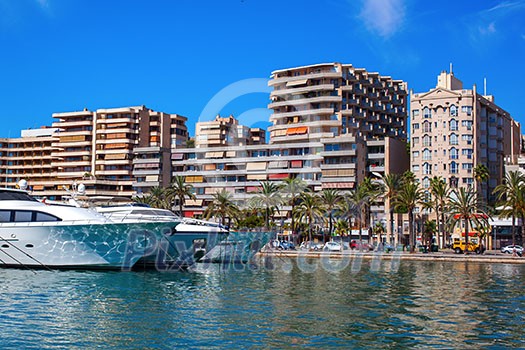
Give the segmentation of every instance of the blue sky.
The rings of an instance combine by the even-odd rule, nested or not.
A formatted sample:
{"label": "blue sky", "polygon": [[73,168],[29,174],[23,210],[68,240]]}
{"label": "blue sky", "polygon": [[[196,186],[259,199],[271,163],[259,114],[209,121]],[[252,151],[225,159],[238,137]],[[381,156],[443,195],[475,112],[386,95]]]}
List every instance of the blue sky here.
{"label": "blue sky", "polygon": [[0,137],[19,137],[20,130],[52,124],[52,112],[140,105],[164,112],[182,114],[189,118],[188,126],[192,135],[196,121],[212,119],[216,113],[237,115],[246,126],[266,126],[270,112],[266,109],[270,90],[265,84],[272,70],[324,62],[343,62],[406,81],[415,92],[427,91],[436,85],[436,76],[452,62],[455,74],[469,89],[475,83],[482,92],[483,78],[487,78],[488,93],[495,95],[496,102],[521,122],[525,122],[522,84],[525,80],[525,0],[493,1],[342,0],[225,0],[221,1],[161,0],[144,1],[138,0],[0,0],[0,119],[2,123]]}

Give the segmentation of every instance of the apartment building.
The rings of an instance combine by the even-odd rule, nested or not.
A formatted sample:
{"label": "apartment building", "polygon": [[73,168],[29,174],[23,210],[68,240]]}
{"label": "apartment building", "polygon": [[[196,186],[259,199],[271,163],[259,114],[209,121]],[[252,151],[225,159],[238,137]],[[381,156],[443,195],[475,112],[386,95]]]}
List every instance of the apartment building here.
{"label": "apartment building", "polygon": [[381,139],[387,137],[407,139],[407,84],[400,80],[395,80],[388,76],[383,76],[375,72],[369,72],[362,68],[356,68],[349,64],[325,63],[273,71],[268,85],[274,88],[270,95],[271,102],[268,107],[273,110],[270,120],[274,124],[269,128],[271,143],[290,142],[300,142],[350,134],[364,140]]}
{"label": "apartment building", "polygon": [[35,191],[41,191],[48,190],[52,192],[56,189],[56,179],[58,169],[52,165],[57,159],[52,153],[57,149],[52,146],[58,137],[59,128],[44,127],[39,129],[23,130],[20,138],[6,138],[0,139],[0,186],[5,187],[16,187],[18,181],[22,179],[31,180],[31,188]]}
{"label": "apartment building", "polygon": [[252,144],[265,144],[265,131],[259,128],[251,128],[239,124],[238,120],[231,115],[228,117],[222,117],[218,114],[212,121],[198,122],[196,125],[195,148],[215,147],[231,145],[237,145],[242,146]]}
{"label": "apartment building", "polygon": [[5,175],[5,184],[12,187],[20,179],[26,179],[36,195],[58,198],[66,193],[65,188],[70,188],[74,182],[85,184],[87,195],[120,196],[130,197],[135,194],[148,191],[152,186],[168,186],[171,180],[170,162],[172,150],[184,144],[187,140],[186,117],[154,111],[143,106],[132,107],[78,111],[52,114],[56,120],[50,128],[23,131],[21,139],[1,139],[0,173]]}
{"label": "apartment building", "polygon": [[512,119],[509,113],[496,104],[493,96],[479,94],[475,85],[470,89],[463,89],[463,83],[450,72],[443,71],[438,77],[436,87],[427,92],[411,94],[411,158],[412,170],[422,185],[423,189],[428,190],[430,186],[430,179],[434,176],[442,176],[452,188],[475,184],[474,169],[478,164],[484,164],[489,169],[489,180],[483,183],[479,195],[489,203],[494,203],[493,189],[501,182],[504,175],[504,167],[505,159],[512,163],[516,162],[520,151],[520,125]]}

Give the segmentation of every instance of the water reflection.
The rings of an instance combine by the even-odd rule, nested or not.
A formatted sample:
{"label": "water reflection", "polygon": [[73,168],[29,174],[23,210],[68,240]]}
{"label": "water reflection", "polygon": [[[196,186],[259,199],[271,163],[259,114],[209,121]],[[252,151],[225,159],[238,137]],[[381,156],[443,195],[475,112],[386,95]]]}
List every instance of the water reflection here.
{"label": "water reflection", "polygon": [[360,269],[352,269],[352,262],[342,271],[329,273],[321,267],[306,274],[293,260],[278,259],[255,266],[233,269],[212,265],[186,273],[41,271],[36,274],[22,270],[0,270],[1,285],[0,322],[3,331],[0,346],[22,348],[35,347],[34,339],[39,339],[38,348],[172,348],[177,347],[210,348],[287,347],[291,345],[326,348],[340,346],[348,348],[369,346],[377,348],[434,347],[442,348],[523,347],[521,332],[525,302],[522,290],[525,268],[517,265],[435,262],[403,262],[394,270],[389,262],[375,264],[364,260]]}

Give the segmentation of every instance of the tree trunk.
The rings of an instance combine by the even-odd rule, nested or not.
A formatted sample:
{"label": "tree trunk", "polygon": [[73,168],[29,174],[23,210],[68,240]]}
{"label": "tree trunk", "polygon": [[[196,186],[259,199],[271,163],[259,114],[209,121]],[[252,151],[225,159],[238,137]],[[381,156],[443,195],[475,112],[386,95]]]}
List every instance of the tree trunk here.
{"label": "tree trunk", "polygon": [[468,220],[469,219],[465,218],[465,250],[464,254],[468,254],[469,252],[468,246],[469,236],[469,229]]}
{"label": "tree trunk", "polygon": [[514,245],[516,244],[515,239],[515,215],[513,212],[512,217],[512,244]]}
{"label": "tree trunk", "polygon": [[414,216],[411,209],[410,211],[409,209],[409,238],[410,252],[414,252],[415,250],[415,242],[413,222]]}
{"label": "tree trunk", "polygon": [[[359,220],[359,238],[360,246],[359,250],[362,251],[363,244],[362,237],[362,222],[363,221]],[[370,237],[370,233],[369,231],[369,235]]]}
{"label": "tree trunk", "polygon": [[391,230],[389,238],[389,244],[392,244],[392,239],[395,233],[394,234],[395,230],[394,217],[394,213],[392,209],[390,209],[390,226]]}
{"label": "tree trunk", "polygon": [[332,213],[330,210],[329,219],[329,231],[328,236],[329,234],[329,239],[331,239],[333,227],[332,220]]}

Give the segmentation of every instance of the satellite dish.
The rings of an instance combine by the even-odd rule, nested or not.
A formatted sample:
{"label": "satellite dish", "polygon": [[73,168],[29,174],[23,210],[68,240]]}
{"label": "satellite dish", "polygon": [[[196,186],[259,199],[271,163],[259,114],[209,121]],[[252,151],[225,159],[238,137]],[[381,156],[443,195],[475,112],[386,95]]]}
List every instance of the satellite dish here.
{"label": "satellite dish", "polygon": [[18,185],[20,189],[25,191],[26,189],[27,191],[28,184],[26,180],[22,179],[18,182]]}
{"label": "satellite dish", "polygon": [[84,195],[86,190],[86,189],[85,185],[81,183],[81,184],[78,185],[77,189],[77,193],[80,195]]}

